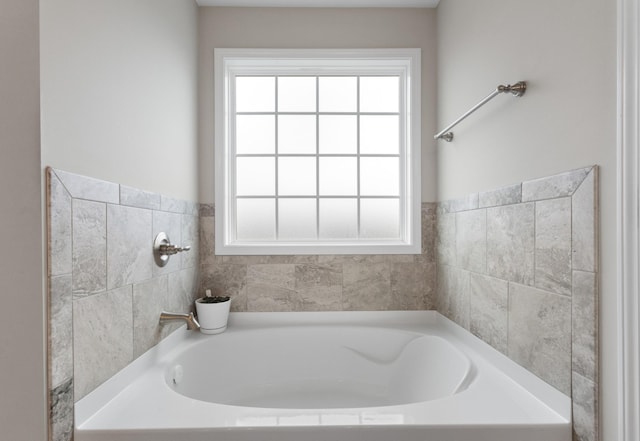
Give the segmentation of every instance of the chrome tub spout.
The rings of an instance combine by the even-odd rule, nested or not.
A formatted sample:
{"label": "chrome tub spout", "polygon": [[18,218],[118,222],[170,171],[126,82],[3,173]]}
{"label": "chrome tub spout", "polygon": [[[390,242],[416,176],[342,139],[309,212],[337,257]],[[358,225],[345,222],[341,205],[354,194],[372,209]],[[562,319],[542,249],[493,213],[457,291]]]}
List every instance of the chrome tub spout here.
{"label": "chrome tub spout", "polygon": [[160,314],[159,325],[163,325],[177,321],[182,321],[186,322],[188,330],[199,330],[200,326],[193,313],[193,312],[187,314],[166,312],[164,311]]}

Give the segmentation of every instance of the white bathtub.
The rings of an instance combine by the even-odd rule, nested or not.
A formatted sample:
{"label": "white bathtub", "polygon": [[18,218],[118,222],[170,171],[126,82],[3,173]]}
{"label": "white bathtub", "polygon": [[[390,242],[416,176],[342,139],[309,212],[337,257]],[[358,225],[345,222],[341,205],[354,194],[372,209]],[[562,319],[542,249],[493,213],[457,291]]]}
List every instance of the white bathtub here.
{"label": "white bathtub", "polygon": [[567,441],[571,440],[570,399],[434,311],[418,312],[260,313],[232,313],[229,329],[221,335],[208,335],[182,330],[177,332],[76,404],[75,441],[249,441],[330,440],[405,441]]}

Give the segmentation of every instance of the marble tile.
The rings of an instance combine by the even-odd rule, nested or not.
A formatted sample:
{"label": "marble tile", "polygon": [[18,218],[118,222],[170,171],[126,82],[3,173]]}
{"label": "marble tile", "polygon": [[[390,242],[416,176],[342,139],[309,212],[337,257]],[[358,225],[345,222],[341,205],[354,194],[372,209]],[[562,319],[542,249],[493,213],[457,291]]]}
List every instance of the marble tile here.
{"label": "marble tile", "polygon": [[532,285],[534,281],[534,232],[535,228],[533,203],[487,208],[487,274],[494,277],[528,285]]}
{"label": "marble tile", "polygon": [[461,211],[471,210],[479,208],[479,193],[473,193],[460,198],[443,201],[438,204],[438,214],[453,213]]}
{"label": "marble tile", "polygon": [[187,205],[186,201],[178,199],[163,195],[161,195],[161,210],[175,213],[179,213],[181,214],[186,213],[187,209]]}
{"label": "marble tile", "polygon": [[342,278],[343,274],[341,265],[327,265],[305,264],[303,265],[295,265],[294,275],[295,275],[296,304],[297,310],[304,311],[337,311],[342,309]]}
{"label": "marble tile", "polygon": [[572,227],[573,241],[573,247],[572,251],[573,259],[572,265],[575,270],[589,271],[593,272],[598,270],[598,251],[597,247],[598,241],[597,237],[598,227],[598,204],[597,200],[598,178],[598,168],[594,167],[574,194],[572,199],[573,205]]}
{"label": "marble tile", "polygon": [[469,211],[460,212],[456,214],[456,252],[457,266],[461,268],[481,273],[486,273],[487,239],[487,225],[486,210],[473,210]]}
{"label": "marble tile", "polygon": [[597,441],[598,437],[598,408],[597,395],[598,397],[597,385],[592,381],[574,372],[572,376],[572,399],[573,421],[573,441]]}
{"label": "marble tile", "polygon": [[368,263],[385,263],[388,261],[388,257],[383,255],[317,255],[317,263],[323,265],[332,264],[336,264],[340,265],[345,264]]}
{"label": "marble tile", "polygon": [[49,241],[48,248],[49,275],[54,276],[64,274],[68,274],[72,272],[72,220],[71,197],[58,178],[53,169],[47,168],[48,184],[48,224]]}
{"label": "marble tile", "polygon": [[466,329],[469,329],[469,280],[470,272],[454,267],[443,265],[438,265],[437,270],[436,305],[439,312]]}
{"label": "marble tile", "polygon": [[436,263],[436,223],[435,204],[430,204],[432,205],[426,208],[424,203],[421,215],[421,255],[416,256],[416,262]]}
{"label": "marble tile", "polygon": [[74,419],[74,413],[73,378],[69,378],[64,382],[50,391],[50,412],[49,416],[50,430],[49,440],[53,441],[73,441]]}
{"label": "marble tile", "polygon": [[536,202],[535,216],[536,220],[535,231],[535,286],[541,289],[565,295],[571,295],[571,198],[558,198]]}
{"label": "marble tile", "polygon": [[585,178],[592,167],[587,167],[552,176],[523,182],[522,185],[522,201],[524,202],[555,198],[560,197],[571,196]]}
{"label": "marble tile", "polygon": [[295,265],[289,264],[258,264],[258,265],[247,265],[247,310],[259,312],[276,312],[294,311],[300,308],[297,302],[297,295],[295,287]]}
{"label": "marble tile", "polygon": [[421,205],[421,211],[425,214],[429,216],[435,216],[437,213],[437,205],[439,205],[435,202],[422,202]]}
{"label": "marble tile", "polygon": [[417,254],[415,255],[406,254],[396,255],[390,254],[388,255],[384,255],[383,258],[384,256],[383,262],[390,263],[390,264],[395,263],[415,263],[415,256],[419,256]]}
{"label": "marble tile", "polygon": [[199,260],[201,265],[214,265],[218,260],[215,254],[215,217],[199,217]]}
{"label": "marble tile", "polygon": [[199,216],[202,217],[214,217],[215,213],[215,209],[213,204],[209,204],[203,203],[199,205]]}
{"label": "marble tile", "polygon": [[165,335],[163,327],[159,325],[159,318],[162,311],[165,310],[169,293],[168,288],[168,276],[160,276],[141,283],[133,285],[133,355],[135,359],[157,344]]}
{"label": "marble tile", "polygon": [[132,286],[128,285],[114,290],[79,299],[75,299],[73,303],[74,389],[74,400],[79,400],[124,367],[133,360]]}
{"label": "marble tile", "polygon": [[[179,246],[183,245],[182,234],[182,214],[159,211],[152,211],[152,236],[154,241],[158,234],[162,232],[166,233],[172,243]],[[154,262],[152,266],[153,277],[177,271],[182,268],[182,261],[184,253],[178,253],[178,254],[170,256],[169,260],[165,266],[161,267]]]}
{"label": "marble tile", "polygon": [[598,339],[597,325],[598,321],[597,277],[595,273],[573,271],[572,313],[572,370],[592,381],[597,381]]}
{"label": "marble tile", "polygon": [[417,255],[394,255],[390,254],[382,255],[376,255],[372,254],[370,255],[321,255],[315,256],[318,264],[339,264],[362,263],[398,263],[402,262],[409,263],[414,262]]}
{"label": "marble tile", "polygon": [[112,289],[133,283],[137,283],[151,278],[154,264],[155,266],[152,250],[153,241],[152,232],[152,211],[136,208],[112,205],[107,205],[107,288]]}
{"label": "marble tile", "polygon": [[447,213],[437,215],[437,236],[436,243],[437,263],[440,265],[456,265],[456,213]]}
{"label": "marble tile", "polygon": [[199,228],[198,217],[186,214],[182,214],[182,246],[189,246],[192,248],[187,252],[180,253],[182,258],[182,268],[189,268],[196,267],[199,262]]}
{"label": "marble tile", "polygon": [[185,201],[185,214],[198,217],[200,216],[200,204],[196,202],[189,201]]}
{"label": "marble tile", "polygon": [[436,301],[437,267],[436,263],[425,263],[424,268],[426,279],[425,304],[425,310],[433,310],[437,309],[436,305]]}
{"label": "marble tile", "polygon": [[571,394],[571,298],[550,293],[534,288],[513,283],[509,283],[508,355],[512,359],[567,395]]}
{"label": "marble tile", "polygon": [[242,264],[217,264],[215,265],[201,265],[200,274],[201,278],[199,292],[199,296],[202,296],[206,289],[210,289],[214,296],[231,296],[231,311],[236,312],[240,312],[247,311],[247,266]]}
{"label": "marble tile", "polygon": [[452,274],[455,267],[437,264],[436,269],[436,299],[435,297],[436,308],[438,312],[451,319],[450,306],[450,298],[454,290],[454,280]]}
{"label": "marble tile", "polygon": [[154,210],[160,210],[161,206],[160,202],[161,198],[160,194],[142,190],[124,185],[120,185],[120,203],[121,205]]}
{"label": "marble tile", "polygon": [[189,268],[168,274],[168,294],[166,306],[173,312],[187,313],[195,311],[194,301],[199,297],[198,292],[198,272],[196,268]]}
{"label": "marble tile", "polygon": [[498,206],[516,204],[522,202],[522,185],[520,184],[504,187],[497,189],[479,193],[479,208],[491,207]]}
{"label": "marble tile", "polygon": [[391,293],[390,264],[386,263],[374,263],[370,264],[358,263],[347,263],[343,265],[343,310],[387,310],[391,308],[393,301]]}
{"label": "marble tile", "polygon": [[224,263],[234,264],[257,265],[265,264],[269,265],[290,264],[318,263],[318,255],[265,255],[237,256],[232,255],[228,256],[221,256]]}
{"label": "marble tile", "polygon": [[418,263],[392,263],[390,276],[392,301],[391,309],[396,310],[422,310],[426,309],[427,284],[428,279],[424,264]]}
{"label": "marble tile", "polygon": [[49,278],[49,291],[50,295],[49,302],[49,365],[51,385],[55,388],[73,376],[73,338],[72,279],[71,274]]}
{"label": "marble tile", "polygon": [[535,202],[536,212],[536,248],[551,248],[555,247],[568,250],[571,246],[571,198],[566,197]]}
{"label": "marble tile", "polygon": [[470,331],[484,341],[503,353],[507,353],[508,296],[508,282],[503,280],[477,274],[470,273],[469,291]]}
{"label": "marble tile", "polygon": [[71,196],[70,197],[114,204],[119,204],[119,185],[114,183],[63,171],[55,168],[55,172]]}
{"label": "marble tile", "polygon": [[74,297],[81,297],[105,291],[107,287],[107,268],[106,255],[107,251],[106,234],[106,204],[78,199],[74,199],[72,203],[73,219],[73,289]]}
{"label": "marble tile", "polygon": [[470,307],[469,299],[470,300],[469,290],[470,272],[456,268],[453,272],[455,290],[452,295],[449,303],[450,309],[451,319],[464,328],[469,330],[470,326],[469,305]]}

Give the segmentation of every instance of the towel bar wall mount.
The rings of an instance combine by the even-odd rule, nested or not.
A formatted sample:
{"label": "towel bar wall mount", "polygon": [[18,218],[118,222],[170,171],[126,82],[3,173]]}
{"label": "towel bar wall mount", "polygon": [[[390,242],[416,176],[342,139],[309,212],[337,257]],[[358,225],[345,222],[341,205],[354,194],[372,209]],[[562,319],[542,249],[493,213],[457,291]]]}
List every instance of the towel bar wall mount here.
{"label": "towel bar wall mount", "polygon": [[455,135],[450,130],[496,96],[503,93],[509,93],[517,97],[523,96],[527,88],[527,85],[525,81],[520,81],[512,85],[500,85],[490,94],[469,110],[451,124],[434,136],[435,140],[442,139],[450,143],[453,139]]}

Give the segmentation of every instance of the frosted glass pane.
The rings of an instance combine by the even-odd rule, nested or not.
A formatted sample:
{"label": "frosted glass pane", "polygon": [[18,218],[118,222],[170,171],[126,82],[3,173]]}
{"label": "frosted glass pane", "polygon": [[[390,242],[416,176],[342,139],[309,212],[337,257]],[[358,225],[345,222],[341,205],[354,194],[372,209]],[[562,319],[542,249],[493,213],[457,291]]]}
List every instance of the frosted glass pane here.
{"label": "frosted glass pane", "polygon": [[370,196],[399,196],[399,158],[387,157],[375,158],[361,158],[360,167],[360,187],[361,195]]}
{"label": "frosted glass pane", "polygon": [[319,112],[357,112],[357,77],[319,77]]}
{"label": "frosted glass pane", "polygon": [[360,226],[360,237],[372,239],[399,239],[399,201],[396,199],[361,199]]}
{"label": "frosted glass pane", "polygon": [[278,216],[279,230],[278,228],[279,239],[288,240],[295,240],[316,239],[316,199],[279,199],[278,204]]}
{"label": "frosted glass pane", "polygon": [[399,77],[360,77],[360,112],[399,112]]}
{"label": "frosted glass pane", "polygon": [[320,195],[324,195],[328,196],[335,195],[357,195],[357,158],[319,158],[319,179]]}
{"label": "frosted glass pane", "polygon": [[237,233],[236,238],[239,240],[271,240],[275,239],[275,199],[237,199],[236,221],[237,227]]}
{"label": "frosted glass pane", "polygon": [[316,112],[316,77],[278,77],[278,112]]}
{"label": "frosted glass pane", "polygon": [[240,196],[252,196],[275,195],[275,159],[271,157],[270,158],[258,157],[239,157],[236,163],[236,194]]}
{"label": "frosted glass pane", "polygon": [[269,115],[236,115],[236,153],[241,154],[260,153],[275,154],[275,116]]}
{"label": "frosted glass pane", "polygon": [[319,226],[319,235],[321,239],[352,239],[357,237],[357,199],[320,199]]}
{"label": "frosted glass pane", "polygon": [[360,119],[360,152],[363,154],[399,154],[399,116],[366,116],[362,115]]}
{"label": "frosted glass pane", "polygon": [[326,154],[336,153],[340,154],[357,153],[357,116],[350,116],[325,115],[319,117],[319,153]]}
{"label": "frosted glass pane", "polygon": [[298,157],[280,157],[278,160],[278,195],[294,196],[316,195],[316,158]]}
{"label": "frosted glass pane", "polygon": [[314,154],[316,151],[316,115],[280,115],[278,118],[278,149],[279,153],[292,154]]}
{"label": "frosted glass pane", "polygon": [[236,112],[271,112],[275,111],[275,77],[236,77],[235,90],[236,100],[235,104],[236,108]]}

